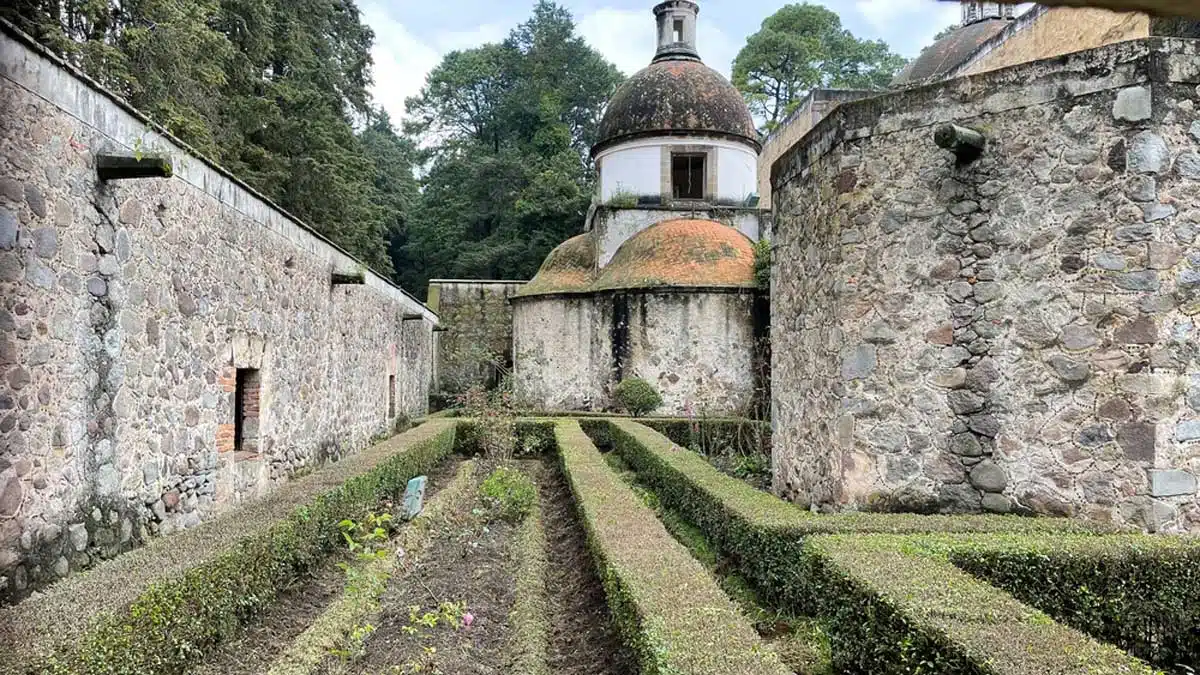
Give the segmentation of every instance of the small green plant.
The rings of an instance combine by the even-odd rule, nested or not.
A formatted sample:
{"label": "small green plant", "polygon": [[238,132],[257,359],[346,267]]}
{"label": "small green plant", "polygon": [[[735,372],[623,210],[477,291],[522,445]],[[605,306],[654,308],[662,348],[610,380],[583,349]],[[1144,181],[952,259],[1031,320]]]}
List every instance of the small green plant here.
{"label": "small green plant", "polygon": [[619,186],[611,195],[606,203],[607,206],[619,208],[632,208],[637,206],[638,202],[638,198],[636,194]]}
{"label": "small green plant", "polygon": [[662,398],[652,385],[642,378],[627,378],[618,384],[614,392],[614,397],[619,405],[631,415],[638,417],[646,415],[659,408],[663,402]]}
{"label": "small green plant", "polygon": [[771,246],[769,241],[762,239],[755,244],[754,251],[754,277],[756,286],[759,290],[766,291],[770,290],[771,270]]}
{"label": "small green plant", "polygon": [[521,471],[508,467],[502,466],[491,473],[481,486],[480,490],[485,499],[502,518],[510,522],[519,522],[530,512],[537,497],[536,488],[531,479]]}

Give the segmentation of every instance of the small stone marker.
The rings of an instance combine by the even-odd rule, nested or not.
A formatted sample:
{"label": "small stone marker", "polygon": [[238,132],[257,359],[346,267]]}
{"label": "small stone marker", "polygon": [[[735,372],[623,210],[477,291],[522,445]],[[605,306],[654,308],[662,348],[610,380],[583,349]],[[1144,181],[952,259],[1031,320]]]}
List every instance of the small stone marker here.
{"label": "small stone marker", "polygon": [[410,520],[419,515],[423,508],[423,503],[425,494],[427,479],[424,475],[409,480],[404,497],[404,509],[403,516],[406,520]]}

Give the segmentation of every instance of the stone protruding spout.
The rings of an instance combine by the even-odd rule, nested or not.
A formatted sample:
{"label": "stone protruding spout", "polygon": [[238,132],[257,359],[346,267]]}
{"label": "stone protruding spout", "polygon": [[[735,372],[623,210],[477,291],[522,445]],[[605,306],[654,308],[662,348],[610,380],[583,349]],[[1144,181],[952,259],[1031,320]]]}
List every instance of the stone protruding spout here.
{"label": "stone protruding spout", "polygon": [[952,124],[945,124],[940,126],[935,130],[934,137],[935,142],[939,147],[949,150],[955,154],[960,163],[970,163],[981,155],[986,145],[986,138],[980,131]]}

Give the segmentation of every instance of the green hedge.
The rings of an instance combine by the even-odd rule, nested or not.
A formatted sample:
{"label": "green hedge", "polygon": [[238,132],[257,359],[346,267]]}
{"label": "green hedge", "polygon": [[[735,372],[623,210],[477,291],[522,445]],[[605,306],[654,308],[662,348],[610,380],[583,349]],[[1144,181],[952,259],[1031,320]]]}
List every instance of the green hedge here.
{"label": "green hedge", "polygon": [[555,429],[563,470],[580,510],[590,550],[596,560],[619,630],[641,663],[641,671],[646,674],[705,675],[720,673],[727,675],[783,675],[790,672],[761,640],[730,600],[701,566],[664,528],[655,515],[606,463],[576,421],[559,421]]}
{"label": "green hedge", "polygon": [[[550,452],[555,448],[553,421],[533,418],[523,418],[515,420],[515,431],[517,438],[515,454],[519,457],[534,457]],[[472,418],[453,418],[457,421],[458,431],[456,439],[455,452],[467,456],[480,455],[479,439],[480,427]]]}
{"label": "green hedge", "polygon": [[342,542],[336,524],[344,518],[357,519],[386,498],[400,495],[411,477],[429,471],[454,448],[455,424],[432,421],[314,473],[283,485],[268,497],[228,513],[193,530],[166,537],[51,587],[47,593],[15,606],[0,616],[0,624],[14,631],[17,652],[5,672],[75,673],[138,675],[182,673],[214,645],[224,641],[273,601],[279,591],[319,562]]}
{"label": "green hedge", "polygon": [[1200,539],[1174,537],[1133,535],[1108,537],[1069,537],[1061,538],[995,537],[984,540],[943,539],[940,544],[947,549],[947,558],[957,566],[1004,589],[1017,598],[1098,639],[1113,643],[1161,667],[1171,668],[1179,664],[1200,666]]}
{"label": "green hedge", "polygon": [[[1077,521],[996,516],[935,516],[883,514],[814,515],[717,471],[707,461],[647,427],[628,421],[608,421],[606,431],[614,446],[667,505],[698,525],[720,548],[737,560],[739,568],[768,602],[797,614],[817,613],[831,621],[835,666],[848,672],[1009,673],[1086,673],[1149,672],[1147,667],[1115,649],[1100,645],[1028,608],[934,556],[910,554],[903,549],[905,536],[884,540],[900,550],[880,545],[857,550],[855,542],[869,540],[868,533],[918,534],[944,532],[1051,534],[1088,534],[1095,527]],[[1079,669],[1054,670],[1072,655],[1079,656]],[[977,616],[968,612],[976,603],[985,602]],[[996,640],[988,654],[979,641]],[[838,533],[854,535],[842,537],[818,536]]]}
{"label": "green hedge", "polygon": [[509,618],[513,633],[507,649],[508,671],[517,675],[550,675],[548,661],[552,611],[547,590],[548,546],[539,502],[535,500],[532,510],[524,519],[516,535],[515,553],[519,562],[514,591],[514,606]]}

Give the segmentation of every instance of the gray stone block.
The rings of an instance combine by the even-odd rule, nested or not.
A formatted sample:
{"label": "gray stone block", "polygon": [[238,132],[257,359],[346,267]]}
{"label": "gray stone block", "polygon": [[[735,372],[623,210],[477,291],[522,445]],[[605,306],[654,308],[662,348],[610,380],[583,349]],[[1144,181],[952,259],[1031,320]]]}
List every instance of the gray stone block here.
{"label": "gray stone block", "polygon": [[1127,88],[1118,92],[1113,108],[1113,117],[1119,120],[1134,122],[1150,119],[1152,115],[1152,97],[1149,87],[1140,86]]}
{"label": "gray stone block", "polygon": [[1194,495],[1197,491],[1197,478],[1186,471],[1176,470],[1149,470],[1150,494],[1155,497],[1168,497]]}

